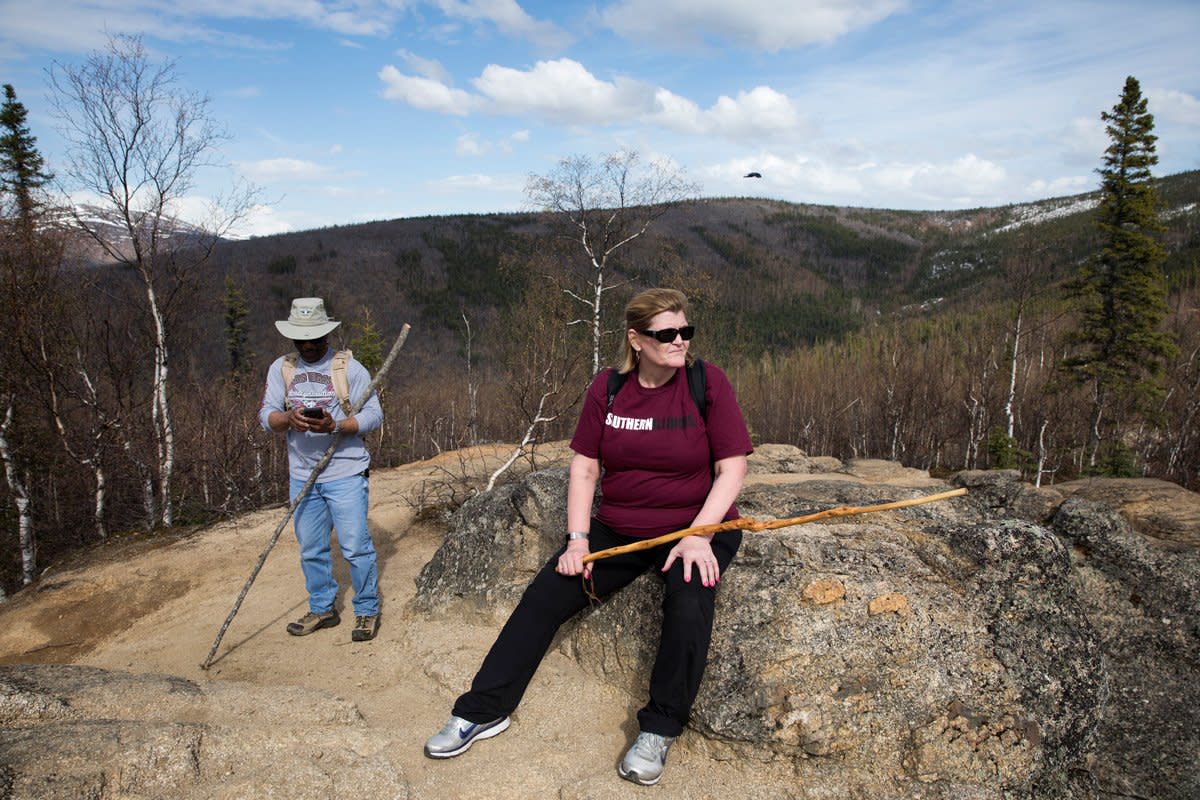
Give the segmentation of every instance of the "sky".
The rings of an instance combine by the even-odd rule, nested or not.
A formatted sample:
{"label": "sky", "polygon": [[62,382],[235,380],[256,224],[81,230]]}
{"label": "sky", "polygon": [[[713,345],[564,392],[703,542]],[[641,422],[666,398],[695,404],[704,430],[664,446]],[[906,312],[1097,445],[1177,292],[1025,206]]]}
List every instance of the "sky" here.
{"label": "sky", "polygon": [[525,188],[530,175],[548,175],[562,158],[633,150],[643,162],[664,161],[701,187],[702,197],[752,196],[804,203],[929,210],[1004,205],[1093,190],[1107,139],[1099,114],[1117,103],[1127,75],[1136,76],[1155,116],[1160,176],[1200,167],[1200,1],[1182,0],[1098,2],[1041,0],[594,0],[12,0],[0,0],[0,82],[13,84],[51,172],[67,155],[50,100],[49,72],[79,64],[117,34],[139,35],[153,60],[172,60],[182,84],[209,97],[208,113],[228,134],[215,155],[223,166],[200,172],[188,200],[201,207],[243,180],[257,187],[260,202],[238,228],[241,235],[260,235],[403,217],[530,210]]}

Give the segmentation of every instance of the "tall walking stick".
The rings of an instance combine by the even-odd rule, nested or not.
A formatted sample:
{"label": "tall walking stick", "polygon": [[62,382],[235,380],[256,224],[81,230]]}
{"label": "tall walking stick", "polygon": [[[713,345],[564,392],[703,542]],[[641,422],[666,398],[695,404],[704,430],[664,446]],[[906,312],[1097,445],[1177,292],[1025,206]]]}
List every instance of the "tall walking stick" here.
{"label": "tall walking stick", "polygon": [[720,523],[687,528],[658,537],[590,553],[582,558],[583,564],[625,553],[647,549],[691,535],[704,535],[733,530],[739,530],[755,532],[793,526],[828,518],[884,511],[934,502],[967,494],[967,488],[960,488],[926,496],[868,506],[841,506],[799,517],[762,521],[751,518],[740,518]]}
{"label": "tall walking stick", "polygon": [[[294,513],[296,508],[315,483],[317,478],[330,461],[343,435],[339,432],[332,435],[331,443],[312,471],[304,485],[289,505],[285,515],[260,555],[256,564],[219,631],[205,660],[201,665],[201,669],[206,670],[210,667],[222,639],[239,610],[244,599],[285,527]],[[410,325],[406,323],[384,362],[368,386],[354,402],[349,416],[359,413],[395,360],[403,346],[410,330]]]}

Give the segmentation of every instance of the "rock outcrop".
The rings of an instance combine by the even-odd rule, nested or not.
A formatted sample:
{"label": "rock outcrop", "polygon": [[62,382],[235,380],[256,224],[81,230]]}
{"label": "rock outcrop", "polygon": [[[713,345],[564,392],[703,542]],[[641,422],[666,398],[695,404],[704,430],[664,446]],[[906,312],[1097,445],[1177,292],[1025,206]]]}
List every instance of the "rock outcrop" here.
{"label": "rock outcrop", "polygon": [[[1096,797],[1098,793],[1181,799],[1200,795],[1197,722],[1198,560],[1194,547],[1161,548],[1105,506],[1020,484],[1015,473],[970,472],[952,480],[971,489],[967,498],[746,537],[738,559],[721,582],[712,652],[691,726],[706,737],[713,756],[792,761],[809,797],[1040,798]],[[462,603],[506,615],[529,578],[559,546],[564,525],[565,470],[532,473],[522,482],[474,499],[460,510],[442,548],[420,574],[416,603],[429,613]],[[608,680],[642,697],[660,626],[661,583],[647,575],[570,626],[559,647]],[[934,491],[866,481],[899,477],[908,486],[937,482],[873,462],[851,465],[835,479],[749,485],[738,502],[745,516],[782,519],[837,505],[868,505]],[[770,458],[806,472],[803,460],[774,452]]]}
{"label": "rock outcrop", "polygon": [[[933,504],[745,536],[742,552],[722,580],[713,648],[690,730],[672,753],[671,777],[655,790],[664,797],[743,796],[748,798],[980,800],[1133,797],[1179,800],[1200,797],[1200,571],[1198,496],[1164,482],[1092,480],[1039,489],[1020,482],[1017,472],[972,471],[951,476],[969,495]],[[658,634],[662,585],[649,574],[568,625],[520,713],[516,732],[449,769],[420,755],[420,742],[444,720],[445,706],[468,680],[486,643],[535,573],[562,543],[566,471],[561,468],[539,471],[464,504],[447,532],[393,523],[380,551],[393,575],[410,576],[424,561],[414,597],[409,580],[387,613],[391,633],[360,651],[342,650],[332,637],[295,644],[266,607],[238,650],[226,654],[225,673],[251,683],[194,673],[134,675],[121,669],[176,671],[193,660],[172,651],[207,647],[212,629],[195,612],[241,565],[148,616],[138,602],[96,606],[120,594],[108,587],[175,581],[181,568],[205,574],[241,535],[155,551],[149,572],[94,564],[7,607],[8,655],[89,652],[78,633],[104,607],[141,621],[94,635],[120,639],[91,651],[90,662],[114,667],[0,666],[0,800],[75,798],[445,797],[461,792],[470,774],[475,797],[616,798],[636,791],[614,776],[608,753],[617,758],[643,698]],[[892,463],[811,458],[792,446],[765,446],[755,454],[740,505],[747,517],[790,517],[838,505],[866,505],[936,492],[948,483]],[[282,610],[293,590],[281,573],[273,590]],[[93,569],[105,569],[93,595],[78,593]],[[535,724],[540,718],[569,718],[566,732]],[[362,679],[343,689],[344,671],[352,662]],[[564,707],[559,696],[578,691],[589,701]],[[375,507],[374,525],[390,519],[386,505]],[[540,769],[512,771],[516,757]],[[579,729],[601,716],[596,732]]]}
{"label": "rock outcrop", "polygon": [[84,798],[171,798],[178,800],[243,797],[324,800],[331,797],[365,797],[401,800],[409,796],[403,774],[386,754],[393,743],[365,726],[354,705],[296,687],[273,689],[229,682],[198,683],[173,676],[132,674],[79,666],[0,666],[0,797],[4,800],[80,800]]}

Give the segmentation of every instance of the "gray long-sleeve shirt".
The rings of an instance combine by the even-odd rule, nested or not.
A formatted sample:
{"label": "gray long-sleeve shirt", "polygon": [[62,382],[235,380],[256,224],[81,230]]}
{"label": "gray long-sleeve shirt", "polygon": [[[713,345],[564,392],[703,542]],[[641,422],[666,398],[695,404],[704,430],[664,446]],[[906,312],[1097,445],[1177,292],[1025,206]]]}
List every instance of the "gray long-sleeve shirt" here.
{"label": "gray long-sleeve shirt", "polygon": [[[290,385],[284,386],[282,367],[283,357],[276,359],[269,369],[259,417],[261,426],[270,432],[268,417],[272,411],[285,411],[299,407],[321,407],[337,421],[346,418],[336,396],[332,380],[333,348],[329,348],[320,362],[312,364],[300,359]],[[373,393],[356,417],[359,434],[342,436],[332,459],[318,478],[318,482],[328,482],[358,474],[369,467],[370,459],[362,435],[378,428],[382,421],[382,411],[377,395]],[[290,477],[305,481],[331,442],[330,435],[310,432],[300,433],[288,429],[287,434]],[[370,375],[358,361],[351,358],[346,366],[351,399],[358,399],[370,384]]]}

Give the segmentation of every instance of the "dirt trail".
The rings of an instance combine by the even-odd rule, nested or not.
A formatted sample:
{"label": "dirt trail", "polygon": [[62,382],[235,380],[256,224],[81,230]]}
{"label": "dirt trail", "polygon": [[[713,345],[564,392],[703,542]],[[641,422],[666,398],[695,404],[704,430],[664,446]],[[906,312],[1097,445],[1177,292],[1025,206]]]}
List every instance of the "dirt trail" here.
{"label": "dirt trail", "polygon": [[[304,686],[352,701],[381,737],[406,744],[388,756],[403,770],[411,798],[642,797],[647,790],[619,780],[614,768],[636,729],[635,712],[644,701],[601,683],[555,649],[546,658],[508,732],[458,758],[439,763],[422,756],[423,741],[444,723],[454,699],[466,686],[504,619],[453,612],[431,618],[411,610],[416,574],[437,549],[445,530],[441,522],[418,521],[410,501],[426,485],[460,469],[462,454],[448,454],[432,461],[372,473],[369,522],[379,554],[383,611],[380,637],[369,643],[350,642],[351,611],[342,592],[343,625],[301,639],[285,634],[284,625],[304,613],[306,603],[295,540],[289,526],[265,565],[207,672],[199,666],[256,560],[284,512],[279,508],[258,512],[167,543],[138,542],[107,549],[47,576],[35,590],[22,593],[0,609],[0,663],[74,663],[135,672],[175,674],[198,682],[233,680],[268,686]],[[804,796],[788,765],[751,765],[722,756],[697,735],[686,733],[673,751],[663,783],[653,790],[659,799]],[[472,451],[473,471],[497,463],[498,452]],[[348,572],[338,556],[335,560],[339,582],[348,587]]]}

